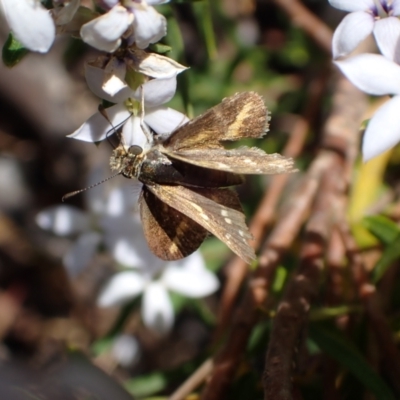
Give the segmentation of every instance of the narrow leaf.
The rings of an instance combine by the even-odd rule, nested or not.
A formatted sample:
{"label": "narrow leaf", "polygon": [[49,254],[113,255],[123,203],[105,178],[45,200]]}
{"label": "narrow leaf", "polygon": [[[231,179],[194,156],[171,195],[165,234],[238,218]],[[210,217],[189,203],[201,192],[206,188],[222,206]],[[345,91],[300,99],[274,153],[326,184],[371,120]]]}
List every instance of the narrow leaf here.
{"label": "narrow leaf", "polygon": [[378,282],[389,268],[400,256],[400,234],[398,234],[394,241],[386,247],[380,259],[377,263],[374,269],[373,274],[373,280],[376,284]]}
{"label": "narrow leaf", "polygon": [[389,244],[393,242],[400,233],[400,227],[394,222],[388,218],[382,215],[376,215],[374,216],[369,216],[363,219],[363,225],[374,235],[385,244]]}
{"label": "narrow leaf", "polygon": [[143,397],[153,395],[162,390],[166,387],[167,381],[164,375],[160,373],[151,373],[153,374],[144,375],[133,378],[125,381],[124,386],[130,393],[136,397]]}
{"label": "narrow leaf", "polygon": [[334,359],[340,364],[347,369],[367,388],[375,395],[377,399],[394,400],[395,396],[387,385],[368,363],[361,353],[355,347],[336,332],[321,325],[314,324],[310,326],[310,336],[324,352]]}

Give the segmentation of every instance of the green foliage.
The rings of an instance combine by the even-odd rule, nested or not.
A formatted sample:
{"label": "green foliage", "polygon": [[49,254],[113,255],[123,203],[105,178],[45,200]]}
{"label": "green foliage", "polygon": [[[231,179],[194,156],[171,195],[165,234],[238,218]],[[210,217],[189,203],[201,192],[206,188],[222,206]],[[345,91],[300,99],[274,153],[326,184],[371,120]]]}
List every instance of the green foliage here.
{"label": "green foliage", "polygon": [[155,372],[150,374],[136,377],[125,381],[124,385],[128,392],[132,394],[136,398],[142,398],[150,396],[156,394],[162,390],[167,386],[168,382],[167,378],[163,373],[159,372]]}
{"label": "green foliage", "polygon": [[326,354],[333,358],[344,368],[350,372],[367,388],[379,399],[389,400],[396,398],[390,389],[377,373],[373,369],[362,355],[354,346],[351,342],[347,341],[342,335],[335,331],[332,327],[328,328],[321,325],[313,324],[310,328],[310,333],[311,337]]}
{"label": "green foliage", "polygon": [[382,242],[387,245],[392,244],[400,234],[400,227],[394,222],[388,218],[382,215],[371,216],[365,217],[363,221],[363,225],[374,235]]}
{"label": "green foliage", "polygon": [[11,68],[17,65],[30,51],[24,47],[13,35],[11,32],[10,32],[2,50],[2,58],[3,62],[7,67]]}
{"label": "green foliage", "polygon": [[389,219],[383,216],[373,216],[365,218],[363,222],[367,229],[379,239],[383,242],[385,246],[382,254],[373,271],[373,280],[376,284],[380,280],[385,273],[400,256],[400,227],[395,223]]}

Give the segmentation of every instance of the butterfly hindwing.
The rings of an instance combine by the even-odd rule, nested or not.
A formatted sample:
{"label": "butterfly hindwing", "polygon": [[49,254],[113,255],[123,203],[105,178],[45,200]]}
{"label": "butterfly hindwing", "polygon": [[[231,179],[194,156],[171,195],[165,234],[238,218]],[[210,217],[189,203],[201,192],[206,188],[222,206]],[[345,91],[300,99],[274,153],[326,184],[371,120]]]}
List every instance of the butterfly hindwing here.
{"label": "butterfly hindwing", "polygon": [[190,218],[217,237],[243,259],[247,262],[251,262],[255,257],[254,251],[248,243],[251,237],[245,222],[245,217],[243,213],[236,193],[226,189],[202,188],[190,189],[183,186],[169,186],[165,185],[151,184],[146,187],[164,203]]}
{"label": "butterfly hindwing", "polygon": [[254,92],[242,92],[226,98],[220,103],[176,130],[167,140],[163,142],[163,146],[171,151],[177,151],[191,149],[202,149],[222,147],[221,142],[226,141],[235,141],[244,138],[260,138],[266,133],[268,126],[268,121],[267,110],[261,96]]}
{"label": "butterfly hindwing", "polygon": [[159,184],[175,184],[187,186],[204,187],[226,187],[236,185],[243,183],[243,176],[229,171],[207,169],[203,168],[195,163],[189,163],[186,159],[182,160],[175,158],[171,158],[169,155],[162,153],[158,147],[149,151],[142,163],[140,169],[140,180],[145,183],[155,181]]}
{"label": "butterfly hindwing", "polygon": [[197,250],[204,240],[207,235],[207,231],[195,221],[170,206],[158,198],[144,186],[139,199],[139,206],[144,234],[150,249],[155,255],[164,260],[177,260],[185,257]]}
{"label": "butterfly hindwing", "polygon": [[200,149],[192,149],[175,152],[167,152],[168,156],[188,163],[212,170],[224,171],[239,174],[277,174],[282,173],[295,172],[294,163],[291,158],[287,158],[278,154],[268,154],[258,148],[240,147],[240,148],[229,150],[217,148],[205,151]]}

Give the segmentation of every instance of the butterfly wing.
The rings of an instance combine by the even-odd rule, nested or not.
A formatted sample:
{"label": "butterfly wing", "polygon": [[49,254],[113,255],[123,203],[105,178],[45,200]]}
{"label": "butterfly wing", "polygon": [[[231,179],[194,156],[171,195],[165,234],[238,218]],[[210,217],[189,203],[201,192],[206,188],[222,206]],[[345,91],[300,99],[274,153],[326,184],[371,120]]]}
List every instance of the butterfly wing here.
{"label": "butterfly wing", "polygon": [[224,171],[239,174],[275,174],[293,172],[297,171],[294,167],[294,163],[291,158],[287,158],[278,154],[268,154],[258,148],[241,147],[236,149],[230,150],[216,148],[204,150],[200,149],[191,149],[174,152],[170,152],[166,149],[166,154],[171,158],[202,167],[214,170]]}
{"label": "butterfly wing", "polygon": [[199,148],[222,148],[221,142],[226,141],[235,141],[244,138],[260,138],[267,132],[268,124],[268,119],[267,110],[261,96],[254,92],[242,92],[226,98],[219,104],[204,113],[176,130],[167,140],[163,142],[163,146],[171,152]]}
{"label": "butterfly wing", "polygon": [[161,200],[144,186],[139,199],[139,208],[145,237],[152,252],[161,259],[169,261],[183,258],[189,255],[199,248],[207,235],[207,231],[203,227],[193,220],[167,204]]}
{"label": "butterfly wing", "polygon": [[[251,237],[245,222],[245,217],[243,213],[236,193],[226,189],[203,188],[189,189],[183,186],[171,186],[152,184],[147,186],[147,189],[170,207],[178,211],[191,219],[224,242],[227,246],[244,260],[249,263],[255,258],[255,254],[248,242]],[[160,217],[166,215],[164,211]]]}

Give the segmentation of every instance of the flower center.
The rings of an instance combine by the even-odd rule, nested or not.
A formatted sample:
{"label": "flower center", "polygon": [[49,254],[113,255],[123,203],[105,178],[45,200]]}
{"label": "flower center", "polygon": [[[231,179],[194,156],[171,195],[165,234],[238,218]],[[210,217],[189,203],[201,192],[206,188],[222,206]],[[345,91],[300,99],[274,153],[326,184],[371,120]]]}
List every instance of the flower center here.
{"label": "flower center", "polygon": [[392,0],[374,0],[374,6],[372,11],[374,16],[377,18],[384,18],[390,16],[392,12],[393,7],[392,4]]}
{"label": "flower center", "polygon": [[129,98],[123,102],[129,112],[135,116],[139,115],[139,114],[141,110],[141,102],[131,98]]}

